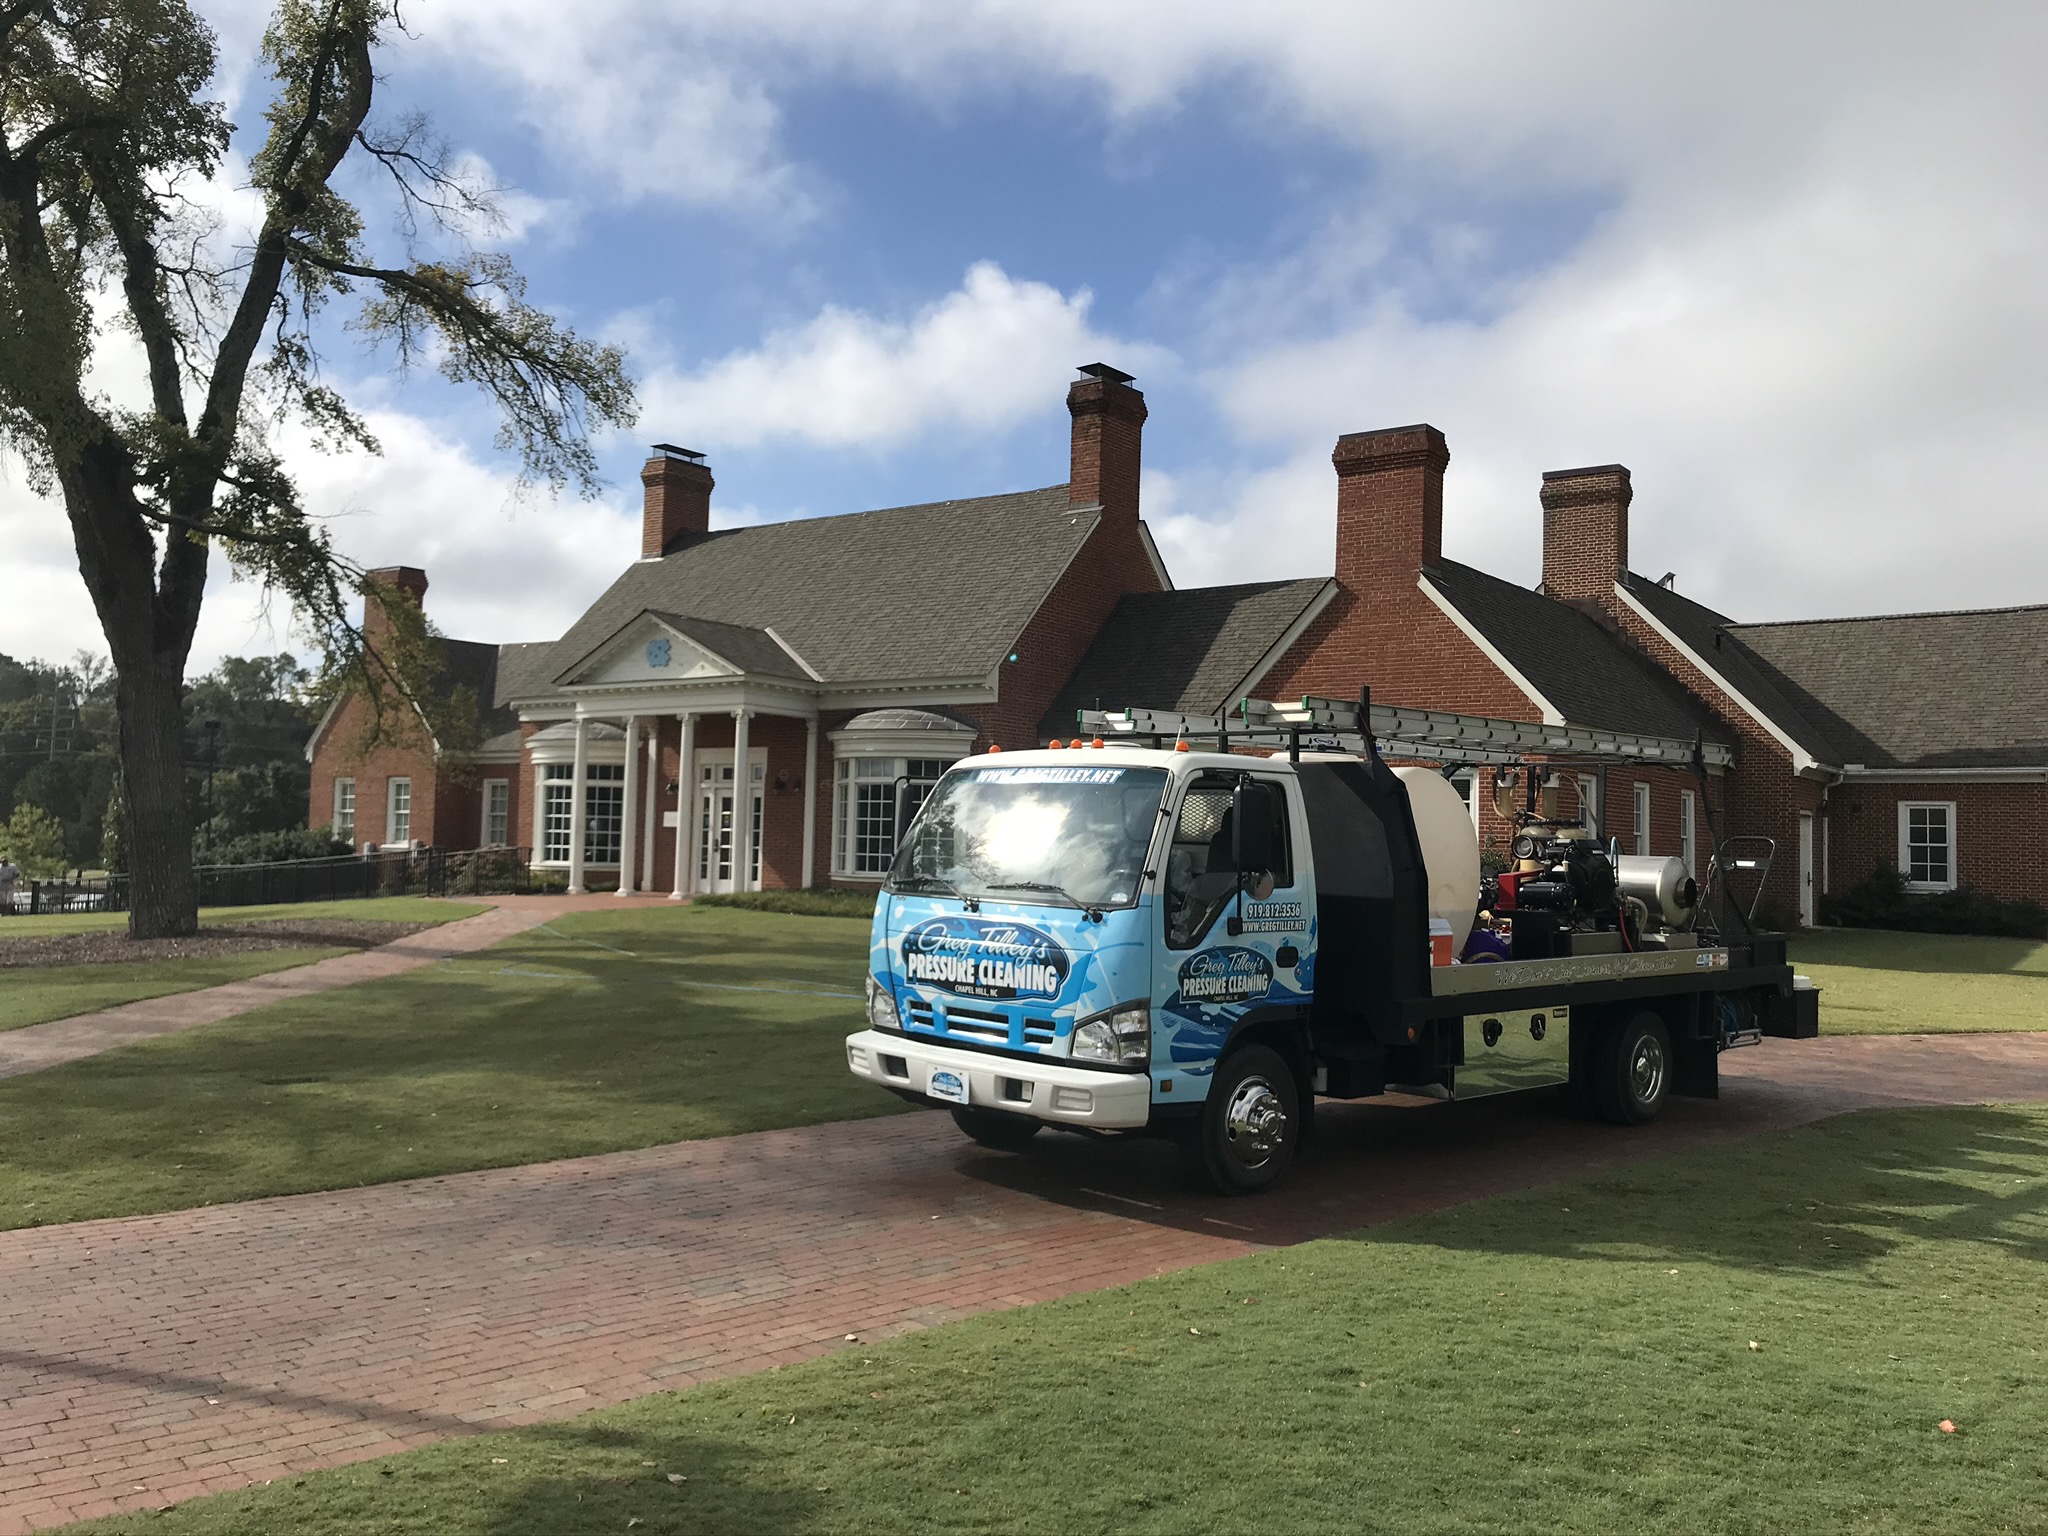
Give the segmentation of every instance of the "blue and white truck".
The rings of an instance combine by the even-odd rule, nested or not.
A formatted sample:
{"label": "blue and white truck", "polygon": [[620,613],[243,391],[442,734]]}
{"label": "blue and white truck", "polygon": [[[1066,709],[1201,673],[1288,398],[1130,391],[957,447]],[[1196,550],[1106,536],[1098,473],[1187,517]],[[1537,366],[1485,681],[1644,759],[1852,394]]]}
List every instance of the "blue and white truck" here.
{"label": "blue and white truck", "polygon": [[[1701,889],[1677,860],[1628,857],[1555,809],[1558,770],[1598,762],[1692,764],[1704,778],[1714,750],[1703,744],[1376,706],[1368,699],[1279,706],[1246,699],[1235,716],[1199,719],[1145,710],[1082,713],[1082,736],[1038,750],[988,753],[954,764],[907,820],[873,919],[865,1028],[845,1041],[850,1070],[914,1102],[948,1108],[968,1137],[1013,1150],[1046,1126],[1087,1133],[1173,1135],[1211,1186],[1230,1194],[1265,1188],[1285,1172],[1317,1097],[1359,1098],[1399,1088],[1450,1098],[1564,1082],[1582,1108],[1626,1125],[1654,1119],[1670,1093],[1715,1096],[1720,1051],[1767,1036],[1815,1035],[1819,996],[1787,966],[1783,935],[1752,930],[1732,870],[1768,860],[1718,852]],[[1473,764],[1491,767],[1495,803],[1517,826],[1506,869],[1483,870],[1470,806],[1447,775]]]}

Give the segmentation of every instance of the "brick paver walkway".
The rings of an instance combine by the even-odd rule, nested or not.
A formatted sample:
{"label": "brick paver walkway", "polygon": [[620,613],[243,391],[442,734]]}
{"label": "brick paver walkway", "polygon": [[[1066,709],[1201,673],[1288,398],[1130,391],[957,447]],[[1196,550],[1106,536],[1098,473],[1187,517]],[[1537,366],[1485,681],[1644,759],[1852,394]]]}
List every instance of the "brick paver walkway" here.
{"label": "brick paver walkway", "polygon": [[821,1126],[358,1190],[0,1235],[0,1531],[30,1529],[401,1449],[482,1426],[516,1424],[822,1353],[853,1332],[863,1339],[1163,1272],[1876,1104],[2048,1099],[2048,1035],[1776,1042],[1728,1057],[1721,1102],[1676,1101],[1660,1123],[1638,1133],[1562,1120],[1545,1094],[1424,1106],[1410,1101],[1324,1106],[1318,1140],[1280,1192],[1232,1202],[1191,1194],[1166,1146],[1046,1136],[1019,1158],[977,1150],[937,1114]]}
{"label": "brick paver walkway", "polygon": [[472,953],[570,912],[671,905],[667,897],[589,893],[582,895],[487,896],[469,899],[492,904],[493,910],[417,932],[381,946],[206,989],[153,998],[0,1034],[0,1078],[22,1075],[154,1037],[220,1021],[278,1002],[406,972],[456,955]]}

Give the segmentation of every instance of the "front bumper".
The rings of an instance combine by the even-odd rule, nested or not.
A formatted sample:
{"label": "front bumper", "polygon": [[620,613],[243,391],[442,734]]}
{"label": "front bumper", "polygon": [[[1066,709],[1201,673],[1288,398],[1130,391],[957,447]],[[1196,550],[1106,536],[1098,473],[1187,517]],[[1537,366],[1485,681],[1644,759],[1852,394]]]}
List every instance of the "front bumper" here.
{"label": "front bumper", "polygon": [[1149,1123],[1151,1079],[1147,1073],[1095,1071],[1054,1062],[997,1056],[868,1029],[846,1037],[849,1070],[880,1085],[910,1092],[937,1106],[953,1107],[950,1102],[931,1098],[927,1090],[933,1069],[955,1071],[967,1082],[971,1106],[1021,1115],[1054,1125],[1065,1124],[1105,1129],[1137,1129]]}

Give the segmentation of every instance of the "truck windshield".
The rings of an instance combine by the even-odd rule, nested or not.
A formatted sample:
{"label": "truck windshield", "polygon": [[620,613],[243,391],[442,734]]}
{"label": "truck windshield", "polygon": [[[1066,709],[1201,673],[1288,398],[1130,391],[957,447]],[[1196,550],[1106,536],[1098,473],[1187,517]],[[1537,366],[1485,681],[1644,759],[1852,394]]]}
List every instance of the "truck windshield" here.
{"label": "truck windshield", "polygon": [[891,891],[930,891],[970,898],[1108,907],[1134,904],[1167,778],[1163,769],[1111,766],[970,767],[948,773],[926,800],[897,855],[888,881]]}

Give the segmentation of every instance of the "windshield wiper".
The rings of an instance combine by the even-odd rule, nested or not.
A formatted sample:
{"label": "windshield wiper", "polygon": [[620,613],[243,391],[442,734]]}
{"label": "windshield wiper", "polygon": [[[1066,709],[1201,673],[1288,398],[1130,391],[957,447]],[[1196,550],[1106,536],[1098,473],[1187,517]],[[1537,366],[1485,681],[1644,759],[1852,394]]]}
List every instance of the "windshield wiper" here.
{"label": "windshield wiper", "polygon": [[1083,911],[1085,916],[1099,922],[1102,918],[1102,912],[1098,904],[1083,901],[1060,885],[1038,881],[994,882],[988,888],[992,890],[1024,890],[1056,895]]}
{"label": "windshield wiper", "polygon": [[960,900],[967,911],[978,912],[980,908],[979,899],[963,892],[953,883],[935,875],[913,875],[902,881],[892,882],[892,889],[902,891],[914,884],[918,887],[936,887]]}

